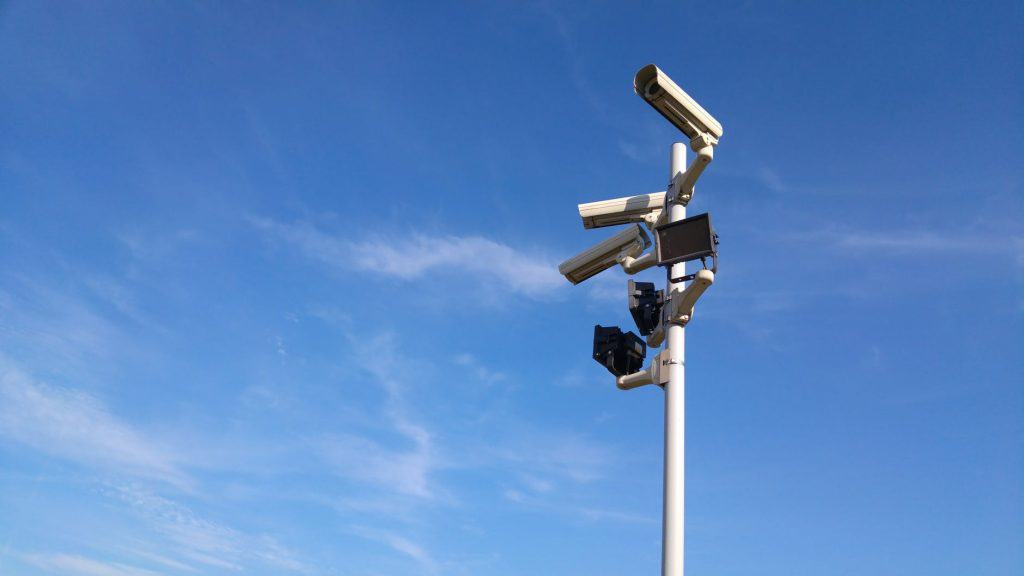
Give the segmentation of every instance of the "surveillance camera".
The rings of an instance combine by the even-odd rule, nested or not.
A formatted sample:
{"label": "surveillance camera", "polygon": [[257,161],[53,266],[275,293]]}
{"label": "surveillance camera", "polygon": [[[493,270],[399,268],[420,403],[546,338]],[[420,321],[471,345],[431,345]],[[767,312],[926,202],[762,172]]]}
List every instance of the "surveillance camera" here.
{"label": "surveillance camera", "polygon": [[594,202],[579,204],[578,209],[585,229],[596,228],[636,222],[645,222],[649,227],[654,225],[663,210],[665,199],[665,192],[657,192]]}
{"label": "surveillance camera", "polygon": [[[559,272],[567,278],[572,284],[577,284],[619,263],[633,259],[651,245],[650,239],[638,224],[634,224],[621,232],[569,259],[559,265]],[[645,267],[655,264],[656,260],[652,256],[644,261]]]}
{"label": "surveillance camera", "polygon": [[641,335],[648,336],[657,328],[661,315],[661,310],[664,303],[664,291],[655,289],[654,283],[648,282],[636,282],[629,279],[627,287],[628,308],[636,324]]}
{"label": "surveillance camera", "polygon": [[603,327],[597,324],[594,331],[593,358],[608,369],[612,374],[618,377],[641,371],[646,353],[646,345],[634,332],[623,333],[618,327]]}
{"label": "surveillance camera", "polygon": [[704,136],[711,138],[708,144],[717,144],[717,140],[722,136],[722,126],[705,110],[664,73],[653,64],[649,64],[637,72],[634,82],[635,92],[639,95],[675,126],[692,140]]}

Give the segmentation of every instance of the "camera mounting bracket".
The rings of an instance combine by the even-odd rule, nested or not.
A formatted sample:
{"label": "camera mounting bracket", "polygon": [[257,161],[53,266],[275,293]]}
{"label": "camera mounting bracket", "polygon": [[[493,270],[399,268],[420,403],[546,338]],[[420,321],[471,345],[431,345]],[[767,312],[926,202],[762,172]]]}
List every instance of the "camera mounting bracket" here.
{"label": "camera mounting bracket", "polygon": [[616,378],[616,384],[619,389],[628,390],[650,384],[656,384],[661,387],[668,382],[669,376],[667,366],[671,364],[670,355],[668,350],[663,350],[654,358],[649,366],[645,369],[634,373],[621,376]]}
{"label": "camera mounting bracket", "polygon": [[685,326],[693,318],[694,308],[696,303],[706,290],[714,281],[715,274],[711,270],[703,269],[693,275],[693,281],[681,291],[672,291],[668,297],[671,302],[667,305],[668,311],[666,317],[669,323]]}
{"label": "camera mounting bracket", "polygon": [[655,252],[651,251],[635,257],[629,250],[621,252],[617,260],[624,272],[630,275],[654,266],[657,264],[657,256]]}
{"label": "camera mounting bracket", "polygon": [[714,147],[717,141],[703,132],[691,140],[691,147],[697,155],[684,172],[675,174],[668,184],[667,197],[674,201],[686,206],[692,198],[696,181],[713,158],[714,154]]}

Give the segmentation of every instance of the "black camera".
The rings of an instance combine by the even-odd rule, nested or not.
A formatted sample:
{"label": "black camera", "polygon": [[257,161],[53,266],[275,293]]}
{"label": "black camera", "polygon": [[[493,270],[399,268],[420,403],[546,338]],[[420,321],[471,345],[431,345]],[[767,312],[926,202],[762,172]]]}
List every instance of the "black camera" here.
{"label": "black camera", "polygon": [[608,371],[617,377],[637,372],[643,368],[643,364],[646,354],[646,343],[638,336],[632,332],[623,333],[619,327],[604,327],[596,325],[594,332],[593,358],[608,369]]}
{"label": "black camera", "polygon": [[628,298],[628,307],[641,335],[645,336],[651,334],[658,325],[660,313],[664,302],[664,292],[660,290],[655,290],[654,283],[648,282],[636,282],[629,279],[627,288]]}

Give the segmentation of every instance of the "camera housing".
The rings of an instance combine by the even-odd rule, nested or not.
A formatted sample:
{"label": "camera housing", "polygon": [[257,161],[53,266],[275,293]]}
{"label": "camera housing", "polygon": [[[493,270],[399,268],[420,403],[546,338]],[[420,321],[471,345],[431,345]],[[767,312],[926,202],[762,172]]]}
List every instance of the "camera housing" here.
{"label": "camera housing", "polygon": [[[621,262],[631,262],[652,244],[650,239],[639,224],[634,224],[624,230],[560,264],[559,271],[568,280],[573,284],[577,284]],[[653,257],[648,260],[644,260],[643,264],[649,266],[655,263]]]}
{"label": "camera housing", "polygon": [[708,144],[715,145],[723,132],[721,124],[654,64],[650,64],[638,70],[634,80],[634,90],[639,95],[669,121],[693,141],[693,140],[705,135],[709,140]]}
{"label": "camera housing", "polygon": [[645,222],[649,228],[653,226],[662,212],[665,202],[665,191],[592,202],[577,205],[585,229],[590,229],[636,222]]}
{"label": "camera housing", "polygon": [[646,356],[646,345],[642,339],[633,332],[624,333],[617,326],[607,327],[595,325],[594,333],[593,358],[610,372],[617,377],[623,376],[637,372],[643,369],[643,363]]}
{"label": "camera housing", "polygon": [[627,289],[628,307],[640,334],[644,336],[650,335],[659,324],[661,311],[664,303],[664,291],[655,289],[654,282],[636,282],[628,279]]}

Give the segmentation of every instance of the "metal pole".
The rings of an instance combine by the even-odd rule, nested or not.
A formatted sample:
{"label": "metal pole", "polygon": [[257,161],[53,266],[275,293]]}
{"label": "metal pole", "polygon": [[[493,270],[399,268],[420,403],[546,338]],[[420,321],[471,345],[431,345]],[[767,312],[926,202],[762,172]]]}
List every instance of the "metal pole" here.
{"label": "metal pole", "polygon": [[[663,520],[663,553],[662,576],[684,576],[684,509],[685,433],[684,326],[677,324],[670,324],[667,329],[667,348],[669,352],[668,381],[665,385],[665,418]],[[686,146],[682,143],[674,143],[671,148],[670,181],[686,169]],[[678,263],[669,268],[666,294],[680,293],[685,287],[684,282],[672,283],[671,278],[685,276],[685,263]],[[686,218],[686,207],[674,201],[670,194],[665,196],[669,223]]]}

